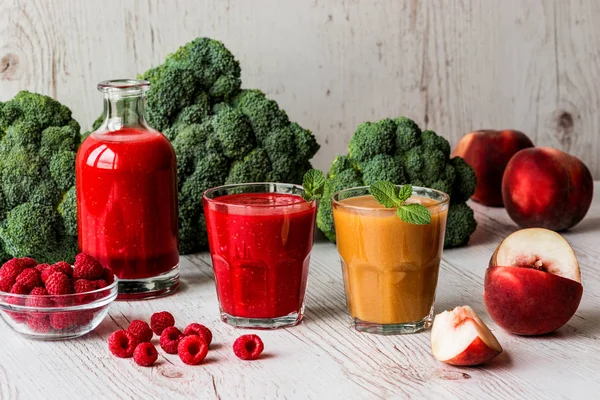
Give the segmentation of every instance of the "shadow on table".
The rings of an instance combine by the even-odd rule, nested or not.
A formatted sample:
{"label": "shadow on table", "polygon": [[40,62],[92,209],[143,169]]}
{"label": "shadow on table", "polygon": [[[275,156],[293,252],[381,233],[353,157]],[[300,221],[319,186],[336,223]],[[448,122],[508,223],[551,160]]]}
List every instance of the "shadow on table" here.
{"label": "shadow on table", "polygon": [[600,231],[600,217],[593,217],[591,218],[585,218],[577,225],[571,229],[565,232],[571,234],[586,233],[591,232]]}

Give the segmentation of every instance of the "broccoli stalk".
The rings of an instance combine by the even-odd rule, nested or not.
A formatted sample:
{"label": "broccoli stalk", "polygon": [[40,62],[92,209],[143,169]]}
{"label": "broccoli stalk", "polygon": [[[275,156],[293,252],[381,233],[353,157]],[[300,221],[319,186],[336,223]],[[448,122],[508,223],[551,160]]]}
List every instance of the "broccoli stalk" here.
{"label": "broccoli stalk", "polygon": [[[430,187],[448,193],[451,199],[448,216],[445,240],[445,248],[465,245],[476,228],[473,212],[465,202],[475,192],[476,178],[471,167],[459,157],[450,158],[450,146],[447,140],[431,131],[421,131],[415,122],[405,117],[394,119],[385,119],[374,123],[368,122],[360,124],[350,141],[348,156],[338,156],[333,162],[329,171],[323,198],[327,199],[336,191],[357,186],[370,185],[377,181],[384,180],[397,184],[411,183],[416,186]],[[330,201],[321,201],[317,215],[317,225],[330,240],[335,241],[335,234]]]}

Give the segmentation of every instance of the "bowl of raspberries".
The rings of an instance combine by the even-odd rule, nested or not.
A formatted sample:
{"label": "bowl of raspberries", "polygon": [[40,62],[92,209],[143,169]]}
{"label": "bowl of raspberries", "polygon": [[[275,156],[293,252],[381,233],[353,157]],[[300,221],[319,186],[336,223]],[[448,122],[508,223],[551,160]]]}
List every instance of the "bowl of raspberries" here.
{"label": "bowl of raspberries", "polygon": [[54,264],[40,264],[32,258],[13,258],[0,266],[0,315],[14,330],[30,338],[46,340],[59,340],[79,337],[93,330],[106,316],[109,306],[118,295],[117,280],[110,268],[104,268],[95,258],[83,253],[76,255],[74,266],[62,261]]}

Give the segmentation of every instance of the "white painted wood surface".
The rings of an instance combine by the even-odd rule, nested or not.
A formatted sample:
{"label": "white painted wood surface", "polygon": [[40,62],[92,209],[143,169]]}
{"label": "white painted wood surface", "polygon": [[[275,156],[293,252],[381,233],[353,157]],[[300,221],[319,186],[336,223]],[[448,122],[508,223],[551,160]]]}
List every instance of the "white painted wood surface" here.
{"label": "white painted wood surface", "polygon": [[[190,398],[213,399],[331,399],[424,398],[447,399],[537,399],[596,398],[600,389],[600,249],[600,197],[596,196],[588,216],[575,228],[565,235],[574,248],[581,265],[584,294],[579,310],[569,323],[553,334],[535,338],[510,335],[494,324],[485,311],[482,298],[484,273],[493,250],[502,239],[516,228],[503,209],[491,209],[473,203],[479,224],[469,247],[444,251],[436,304],[437,311],[463,304],[471,305],[494,332],[506,351],[489,365],[472,368],[457,368],[437,362],[430,353],[430,332],[401,336],[380,336],[355,332],[350,326],[346,311],[341,272],[335,245],[319,241],[314,247],[308,285],[306,319],[301,325],[285,330],[258,332],[265,342],[264,358],[250,363],[237,360],[231,349],[233,340],[249,330],[237,330],[219,321],[214,283],[209,255],[205,253],[182,258],[182,287],[174,296],[151,301],[114,303],[106,320],[93,332],[83,338],[62,342],[40,342],[27,340],[12,332],[6,323],[0,323],[0,399],[177,399]],[[176,355],[166,355],[161,351],[158,363],[152,368],[137,367],[131,359],[117,359],[108,352],[106,341],[112,331],[126,327],[131,319],[148,319],[151,313],[160,310],[172,311],[180,328],[193,321],[205,323],[214,331],[214,344],[204,365],[191,367],[184,365]],[[594,188],[600,191],[600,181]]]}
{"label": "white painted wood surface", "polygon": [[101,111],[101,99],[94,86],[103,79],[132,77],[162,61],[166,55],[196,36],[207,36],[222,40],[241,62],[244,87],[258,87],[277,100],[293,119],[315,132],[323,147],[315,158],[315,166],[326,170],[335,155],[345,153],[348,141],[359,122],[405,115],[449,138],[453,144],[468,131],[485,128],[508,128],[524,130],[538,145],[555,146],[582,158],[596,178],[600,178],[600,29],[597,22],[600,17],[600,1],[594,0],[433,0],[310,0],[146,0],[0,0],[0,101],[10,99],[20,88],[50,94],[71,107],[84,128],[88,128]]}

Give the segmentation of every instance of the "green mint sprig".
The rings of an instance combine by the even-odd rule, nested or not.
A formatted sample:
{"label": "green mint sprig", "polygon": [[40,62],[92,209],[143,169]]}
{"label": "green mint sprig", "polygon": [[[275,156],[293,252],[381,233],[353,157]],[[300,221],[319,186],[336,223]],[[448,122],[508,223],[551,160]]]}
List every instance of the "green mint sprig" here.
{"label": "green mint sprig", "polygon": [[311,169],[304,174],[303,179],[303,183],[304,193],[302,197],[307,201],[311,201],[321,198],[324,190],[325,181],[325,177],[322,171],[314,169]]}
{"label": "green mint sprig", "polygon": [[408,184],[399,187],[387,181],[380,181],[370,185],[370,192],[378,202],[387,208],[397,208],[397,216],[402,220],[408,223],[420,225],[429,224],[431,221],[431,215],[429,210],[424,206],[420,204],[406,204],[406,200],[412,195],[412,185]]}

